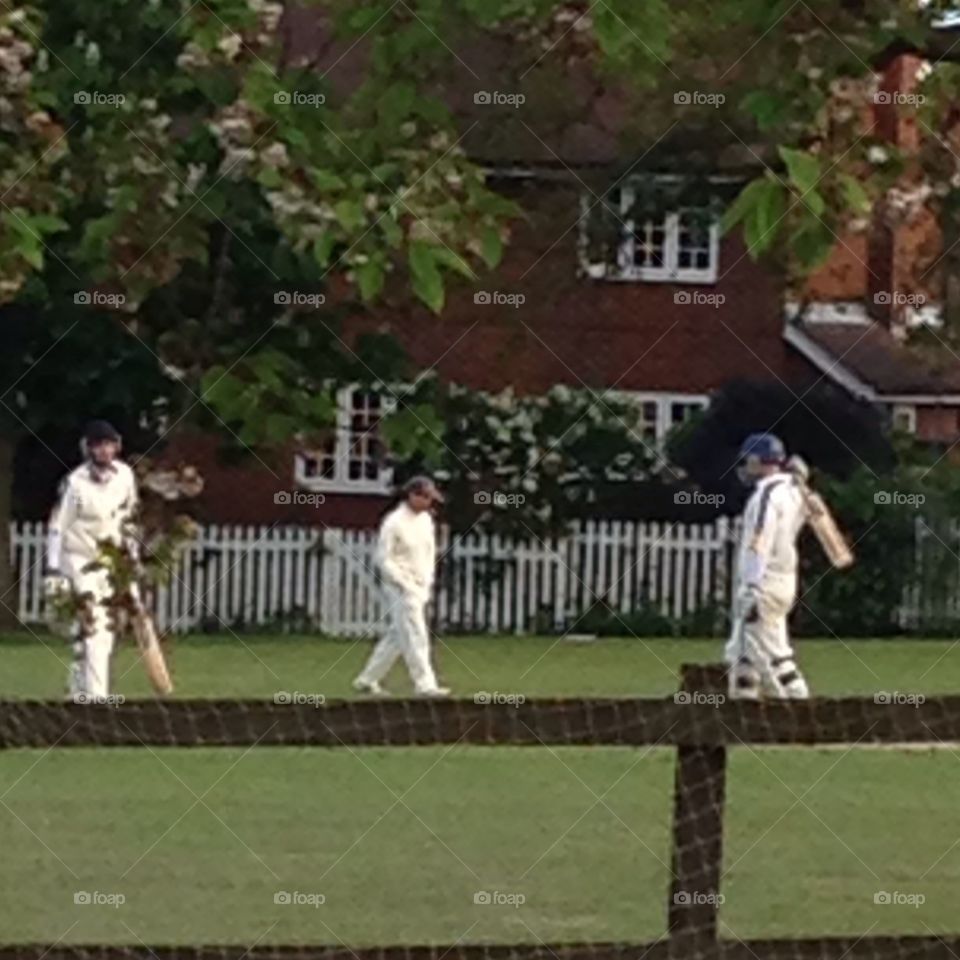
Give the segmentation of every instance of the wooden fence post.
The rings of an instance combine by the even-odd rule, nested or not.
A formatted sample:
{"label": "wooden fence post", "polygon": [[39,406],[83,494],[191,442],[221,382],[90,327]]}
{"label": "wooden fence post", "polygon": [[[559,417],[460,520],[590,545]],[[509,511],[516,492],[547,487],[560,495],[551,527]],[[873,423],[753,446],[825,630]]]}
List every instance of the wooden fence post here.
{"label": "wooden fence post", "polygon": [[[718,925],[727,753],[724,746],[679,746],[678,751],[674,799],[672,874],[668,915],[670,954],[676,957],[711,957],[718,953]],[[681,669],[681,683],[678,696],[725,692],[725,667],[712,665],[684,665]]]}

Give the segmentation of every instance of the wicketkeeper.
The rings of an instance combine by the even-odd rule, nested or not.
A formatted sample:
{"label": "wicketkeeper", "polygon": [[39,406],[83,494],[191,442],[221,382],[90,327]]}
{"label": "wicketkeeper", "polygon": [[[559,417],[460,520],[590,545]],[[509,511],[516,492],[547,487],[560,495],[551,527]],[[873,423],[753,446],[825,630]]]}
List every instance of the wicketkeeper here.
{"label": "wicketkeeper", "polygon": [[48,599],[69,590],[84,601],[72,629],[73,660],[69,675],[69,693],[74,698],[101,699],[109,694],[109,666],[114,645],[116,624],[108,605],[111,595],[108,573],[104,568],[86,569],[99,558],[101,541],[125,545],[136,556],[136,545],[132,540],[132,526],[137,504],[136,480],[132,469],[118,458],[121,448],[121,436],[113,426],[104,420],[96,420],[87,425],[81,444],[84,462],[63,479],[58,502],[50,518],[46,557],[47,573],[45,586]]}
{"label": "wicketkeeper", "polygon": [[808,698],[808,685],[797,666],[788,632],[787,617],[796,600],[798,584],[798,537],[809,516],[802,478],[788,467],[784,444],[771,433],[749,435],[739,453],[741,478],[755,486],[743,513],[732,616],[733,630],[726,648],[731,697],[758,699],[762,694],[776,698]]}
{"label": "wicketkeeper", "polygon": [[388,630],[375,647],[365,667],[353,684],[358,691],[379,695],[385,693],[380,684],[395,663],[402,655],[417,694],[425,696],[448,696],[449,688],[440,687],[430,661],[430,640],[425,611],[433,588],[436,560],[436,532],[431,508],[444,499],[430,477],[418,476],[410,480],[402,490],[403,499],[384,519],[380,529],[378,553],[389,622]]}

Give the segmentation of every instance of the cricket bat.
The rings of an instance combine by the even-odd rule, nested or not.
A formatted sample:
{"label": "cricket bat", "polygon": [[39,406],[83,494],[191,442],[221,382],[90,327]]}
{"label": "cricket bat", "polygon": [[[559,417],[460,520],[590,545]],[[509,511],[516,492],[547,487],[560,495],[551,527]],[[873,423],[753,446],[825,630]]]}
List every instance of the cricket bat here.
{"label": "cricket bat", "polygon": [[152,618],[143,606],[140,606],[132,616],[132,629],[141,653],[141,659],[151,685],[156,693],[165,696],[173,692],[173,685]]}
{"label": "cricket bat", "polygon": [[808,522],[832,566],[837,569],[845,569],[851,566],[855,559],[851,546],[837,524],[833,515],[823,498],[809,487],[807,482],[809,471],[805,463],[799,457],[791,457],[786,466],[796,477],[807,507]]}

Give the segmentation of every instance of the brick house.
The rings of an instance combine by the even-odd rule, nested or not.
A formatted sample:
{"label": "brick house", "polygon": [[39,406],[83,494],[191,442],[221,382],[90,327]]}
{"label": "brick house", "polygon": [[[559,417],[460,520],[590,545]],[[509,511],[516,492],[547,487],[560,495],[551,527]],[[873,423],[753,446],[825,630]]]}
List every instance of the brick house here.
{"label": "brick house", "polygon": [[[711,394],[733,378],[770,379],[790,386],[799,397],[817,381],[828,380],[883,408],[897,427],[948,445],[960,438],[960,359],[949,356],[935,366],[903,342],[908,326],[936,317],[934,294],[921,312],[901,303],[902,279],[915,274],[913,261],[938,238],[936,224],[928,220],[899,231],[877,226],[864,235],[839,239],[834,256],[806,285],[803,308],[788,301],[783,280],[770,266],[750,260],[739,235],[720,236],[717,225],[695,209],[677,208],[641,225],[628,216],[633,186],[643,180],[668,182],[677,175],[668,160],[654,154],[612,194],[601,197],[592,186],[595,171],[623,169],[617,137],[622,120],[615,95],[603,89],[593,94],[582,123],[556,128],[555,136],[513,126],[509,156],[491,156],[506,141],[476,130],[466,142],[477,158],[489,166],[496,188],[516,199],[529,216],[516,227],[500,268],[474,285],[452,289],[441,318],[416,305],[375,309],[355,318],[350,336],[372,329],[393,334],[417,370],[435,370],[440,377],[476,388],[542,391],[555,384],[623,391],[639,404],[650,441],[659,444],[671,428],[708,403]],[[235,467],[218,463],[214,438],[182,437],[171,454],[196,463],[208,480],[199,511],[206,520],[228,523],[314,523],[364,527],[376,522],[392,483],[375,426],[391,398],[348,387],[338,393],[338,427],[325,448],[309,453],[289,451],[266,462],[251,459]],[[743,164],[743,152],[724,148],[707,179],[721,195],[754,173]],[[591,218],[605,203],[623,212],[619,234],[602,255],[593,254],[588,241]],[[297,43],[323,51],[312,58],[319,70],[344,58],[314,19],[297,32]],[[918,133],[879,103],[872,121],[885,138],[908,148]],[[915,57],[899,56],[885,69],[884,90],[908,90],[919,67]],[[295,490],[324,495],[320,505],[283,502],[283,493]],[[469,102],[457,106],[470,117]],[[483,63],[497,59],[485,50]],[[348,56],[345,71],[357,68]]]}

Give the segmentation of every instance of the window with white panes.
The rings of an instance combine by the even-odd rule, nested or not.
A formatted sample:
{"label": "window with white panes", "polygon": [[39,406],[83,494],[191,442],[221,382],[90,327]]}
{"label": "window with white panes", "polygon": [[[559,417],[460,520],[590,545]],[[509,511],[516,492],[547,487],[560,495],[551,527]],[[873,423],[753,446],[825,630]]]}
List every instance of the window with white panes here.
{"label": "window with white panes", "polygon": [[891,417],[892,425],[893,429],[899,432],[910,434],[915,434],[917,426],[917,411],[914,405],[897,403],[892,406]]}
{"label": "window with white panes", "polygon": [[[719,224],[706,210],[688,208],[666,213],[659,217],[640,221],[634,219],[633,210],[635,191],[629,186],[622,186],[611,193],[605,210],[617,220],[618,239],[609,263],[585,262],[586,271],[591,277],[621,280],[685,283],[714,283],[718,275],[719,241]],[[590,218],[603,215],[603,205],[584,198],[584,231],[590,231]]]}
{"label": "window with white panes", "polygon": [[391,401],[375,391],[361,387],[349,387],[338,391],[336,425],[328,440],[318,449],[298,454],[296,469],[296,479],[299,485],[312,489],[362,493],[384,493],[390,490],[393,472],[386,463],[386,450],[379,431],[380,421],[391,406]]}
{"label": "window with white panes", "polygon": [[708,397],[700,395],[651,394],[636,393],[629,395],[637,403],[640,416],[640,431],[645,441],[658,446],[664,442],[670,431],[684,423],[698,412],[706,408],[709,402]]}

